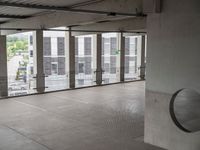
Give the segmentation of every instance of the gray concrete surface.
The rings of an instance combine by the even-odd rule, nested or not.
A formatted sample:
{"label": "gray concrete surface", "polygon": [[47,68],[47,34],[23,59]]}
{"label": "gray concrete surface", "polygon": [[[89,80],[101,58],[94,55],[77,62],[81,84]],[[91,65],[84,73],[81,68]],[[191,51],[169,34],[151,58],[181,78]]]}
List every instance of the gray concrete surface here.
{"label": "gray concrete surface", "polygon": [[162,150],[143,142],[144,131],[144,82],[135,82],[131,83],[121,84],[99,87],[77,90],[54,93],[9,99],[0,101],[0,150]]}
{"label": "gray concrete surface", "polygon": [[200,37],[200,23],[199,16],[200,8],[199,10],[200,1],[196,0],[169,0],[163,1],[162,8],[162,12],[159,14],[148,14],[147,21],[148,40],[147,45],[147,67],[146,94],[145,135],[145,141],[154,145],[158,145],[171,150],[200,150],[200,132],[189,134],[182,131],[175,125],[170,116],[169,111],[169,104],[172,94],[178,90],[184,88],[193,89],[200,93],[200,68],[199,70],[200,63],[199,59],[200,51],[199,52],[200,47],[199,43]]}

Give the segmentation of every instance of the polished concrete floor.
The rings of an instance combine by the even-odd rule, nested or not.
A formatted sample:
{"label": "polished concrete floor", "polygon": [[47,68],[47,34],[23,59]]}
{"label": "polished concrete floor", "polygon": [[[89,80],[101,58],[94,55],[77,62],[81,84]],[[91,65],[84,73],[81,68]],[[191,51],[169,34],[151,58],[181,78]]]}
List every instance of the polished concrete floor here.
{"label": "polished concrete floor", "polygon": [[9,99],[0,101],[0,150],[160,150],[162,149],[143,143],[144,129],[144,82],[132,82],[134,83],[119,84],[99,87],[76,90],[32,96]]}

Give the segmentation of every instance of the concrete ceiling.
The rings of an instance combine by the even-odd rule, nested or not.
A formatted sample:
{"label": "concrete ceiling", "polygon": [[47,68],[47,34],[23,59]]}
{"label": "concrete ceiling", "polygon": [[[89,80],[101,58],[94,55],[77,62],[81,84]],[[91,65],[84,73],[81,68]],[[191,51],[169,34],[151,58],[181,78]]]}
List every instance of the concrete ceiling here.
{"label": "concrete ceiling", "polygon": [[[43,9],[39,9],[40,6],[45,6],[60,7],[60,6],[64,7],[68,7],[72,8],[84,5],[93,4],[91,3],[96,3],[104,1],[105,0],[92,0],[94,1],[88,0],[76,0],[70,1],[72,0],[39,0],[1,0],[0,3],[0,15],[15,15],[16,17],[19,16],[27,16],[32,17],[38,14],[40,14],[46,12],[55,12],[55,11]],[[17,7],[18,4],[22,5],[37,6],[38,6],[38,8],[30,7]],[[15,17],[14,16],[7,20],[15,19]]]}
{"label": "concrete ceiling", "polygon": [[42,9],[35,9],[30,7],[28,8],[22,8],[21,6],[19,10],[19,7],[11,7],[8,5],[5,4],[13,4],[13,6],[16,4],[20,4],[40,6],[49,6],[60,7],[58,6],[74,8],[75,7],[82,6],[94,3],[96,3],[104,1],[104,0],[69,0],[1,0],[0,3],[0,14],[18,15],[34,15],[34,14],[46,11],[48,10]]}
{"label": "concrete ceiling", "polygon": [[[29,4],[40,5],[57,6],[73,6],[77,4],[85,3],[86,2],[90,2],[87,0],[1,0],[1,2],[4,2],[17,3]],[[94,1],[96,0],[92,0]]]}
{"label": "concrete ceiling", "polygon": [[[83,25],[94,24],[98,22],[109,21],[113,21],[124,19],[129,19],[138,18],[138,17],[122,15],[112,15],[97,13],[80,12],[60,11],[43,9],[39,8],[35,8],[3,6],[2,7],[1,2],[19,4],[27,4],[35,6],[42,6],[69,7],[81,10],[101,11],[106,12],[112,12],[130,14],[140,14],[142,11],[142,0],[72,0],[32,0],[1,0],[0,5],[0,15],[8,15],[25,16],[29,17],[22,19],[0,17],[0,22],[8,21],[5,23],[1,24],[1,28],[29,28],[40,29],[41,27],[46,28],[51,28],[65,26]],[[141,26],[143,29],[144,25],[144,21],[141,21],[142,25]],[[131,25],[129,21],[129,30]],[[116,21],[115,24],[116,27]],[[137,28],[138,31],[138,25]],[[120,27],[121,29],[121,24]]]}

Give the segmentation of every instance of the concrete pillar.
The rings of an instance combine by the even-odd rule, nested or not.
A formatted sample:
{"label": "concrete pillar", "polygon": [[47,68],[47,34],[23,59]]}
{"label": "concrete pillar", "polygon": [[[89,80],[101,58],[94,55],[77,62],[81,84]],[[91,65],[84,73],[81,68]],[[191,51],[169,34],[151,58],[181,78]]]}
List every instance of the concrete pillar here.
{"label": "concrete pillar", "polygon": [[141,62],[140,73],[140,77],[142,80],[146,80],[145,79],[146,66],[145,61],[146,47],[146,37],[144,34],[141,39],[142,39],[141,44]]}
{"label": "concrete pillar", "polygon": [[44,93],[45,89],[45,78],[43,62],[43,31],[41,30],[37,30],[33,32],[33,49],[34,55],[33,53],[34,59],[34,73],[36,76],[36,89],[38,93]]}
{"label": "concrete pillar", "polygon": [[7,53],[6,40],[6,36],[4,36],[0,35],[0,97],[4,97],[8,96],[8,80],[7,65]]}
{"label": "concrete pillar", "polygon": [[97,85],[101,85],[102,83],[102,36],[101,34],[97,34],[93,36],[93,65],[96,70],[95,69],[94,76],[95,74],[94,78],[94,82],[95,81]]}
{"label": "concrete pillar", "polygon": [[66,73],[68,77],[69,88],[73,88],[71,89],[75,88],[75,38],[76,37],[72,36],[72,32],[71,31],[67,31],[65,35],[67,35],[64,37],[66,37],[65,41],[66,45],[65,43],[66,49]]}
{"label": "concrete pillar", "polygon": [[120,53],[117,57],[117,69],[118,79],[121,83],[122,82],[126,79],[124,79],[125,74],[124,76],[125,72],[125,36],[124,38],[123,33],[118,33],[118,39],[117,37],[118,41],[117,39],[118,43],[118,49]]}

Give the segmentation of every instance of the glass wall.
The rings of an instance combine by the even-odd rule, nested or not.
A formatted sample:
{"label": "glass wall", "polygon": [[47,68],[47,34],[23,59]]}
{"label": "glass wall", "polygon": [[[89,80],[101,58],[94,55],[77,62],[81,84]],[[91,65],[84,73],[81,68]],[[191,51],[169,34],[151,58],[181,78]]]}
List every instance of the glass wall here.
{"label": "glass wall", "polygon": [[103,73],[102,78],[103,80],[103,84],[106,84],[118,82],[117,74],[119,69],[117,63],[118,65],[119,61],[120,52],[117,47],[118,47],[117,40],[117,33],[105,33],[103,34],[102,35],[102,65]]}
{"label": "glass wall", "polygon": [[[36,63],[37,59],[35,55],[36,53],[33,48],[34,44],[33,36],[33,32],[26,32],[22,33],[14,34],[7,36],[7,57],[8,79],[8,96],[12,96],[25,95],[33,93],[37,93],[36,84],[36,73],[37,68]],[[45,79],[45,92],[50,91],[64,90],[69,88],[69,79],[67,70],[68,66],[65,66],[69,63],[67,59],[66,40],[66,31],[43,31],[43,60]],[[75,87],[82,87],[96,85],[96,62],[97,54],[94,48],[96,44],[94,43],[96,40],[94,35],[86,35],[82,36],[75,36]],[[120,72],[120,58],[119,39],[118,41],[119,33],[103,33],[102,36],[102,65],[102,84],[107,84],[119,82]],[[124,68],[125,74],[125,81],[128,81],[140,79],[141,65],[145,68],[145,61],[143,64],[141,63],[142,41],[142,36],[127,33],[125,36],[125,64]]]}
{"label": "glass wall", "polygon": [[36,84],[34,76],[35,76],[33,70],[34,70],[33,59],[33,45],[32,47],[33,41],[32,36],[32,32],[25,32],[27,33],[23,33],[15,34],[7,36],[7,58],[8,78],[8,96],[14,96],[25,95],[36,92],[35,87],[35,83]]}
{"label": "glass wall", "polygon": [[140,78],[140,74],[141,60],[141,36],[127,36],[125,39],[125,80],[127,81],[132,80],[136,80]]}
{"label": "glass wall", "polygon": [[94,81],[94,71],[96,70],[94,66],[93,65],[93,37],[92,35],[89,35],[85,36],[76,36],[75,39],[75,77],[76,81],[75,85],[76,87],[91,86],[96,84]]}
{"label": "glass wall", "polygon": [[67,89],[68,87],[68,79],[66,71],[66,65],[65,38],[65,32],[61,31],[44,31],[43,34],[43,53],[44,63],[45,83],[45,91],[53,91]]}

